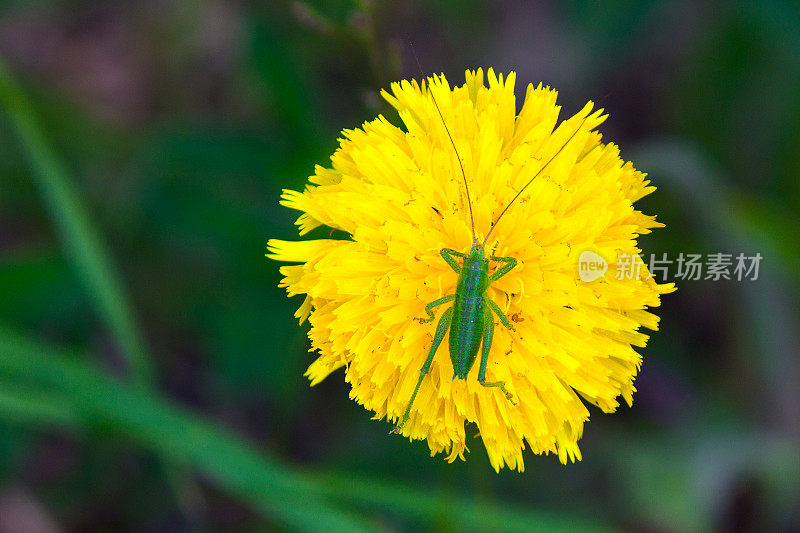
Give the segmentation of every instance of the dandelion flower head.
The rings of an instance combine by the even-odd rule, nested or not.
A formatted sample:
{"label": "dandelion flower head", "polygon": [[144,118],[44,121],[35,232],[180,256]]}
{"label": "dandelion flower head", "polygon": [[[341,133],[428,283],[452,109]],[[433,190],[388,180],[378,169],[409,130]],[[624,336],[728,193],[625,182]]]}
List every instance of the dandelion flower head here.
{"label": "dandelion flower head", "polygon": [[[648,337],[640,328],[657,329],[658,318],[646,309],[660,305],[660,295],[675,289],[672,284],[656,284],[641,263],[639,277],[615,277],[615,258],[623,254],[638,258],[637,237],[662,224],[636,210],[632,204],[655,189],[642,173],[621,159],[617,146],[603,143],[595,128],[607,117],[590,102],[574,116],[558,124],[557,92],[549,87],[529,85],[519,114],[514,93],[515,73],[504,76],[481,70],[466,72],[466,84],[451,89],[443,75],[429,78],[424,85],[404,80],[381,94],[398,111],[403,128],[380,116],[353,130],[344,130],[330,167],[317,166],[304,192],[284,190],[281,204],[301,212],[297,222],[301,236],[320,226],[348,232],[350,238],[268,242],[269,258],[294,264],[280,267],[288,295],[306,294],[296,314],[301,323],[309,319],[311,347],[320,355],[305,372],[313,386],[341,367],[351,388],[350,396],[380,419],[400,420],[409,401],[432,343],[436,323],[419,324],[427,303],[455,292],[457,276],[438,254],[443,247],[469,254],[473,239],[465,180],[471,196],[477,242],[481,243],[501,211],[532,176],[536,177],[492,231],[486,255],[517,258],[518,266],[490,286],[487,294],[514,323],[515,332],[497,325],[488,361],[486,381],[502,380],[518,402],[513,406],[498,389],[481,387],[476,363],[466,380],[455,380],[445,338],[424,380],[402,434],[412,439],[426,439],[432,455],[443,451],[449,460],[464,458],[470,421],[475,424],[495,471],[505,466],[522,471],[525,443],[535,454],[554,453],[564,463],[582,458],[577,444],[589,415],[586,402],[613,413],[622,399],[630,406],[641,358],[635,348],[644,347]],[[578,277],[578,255],[587,249],[609,260],[609,272],[598,280],[587,284]]]}

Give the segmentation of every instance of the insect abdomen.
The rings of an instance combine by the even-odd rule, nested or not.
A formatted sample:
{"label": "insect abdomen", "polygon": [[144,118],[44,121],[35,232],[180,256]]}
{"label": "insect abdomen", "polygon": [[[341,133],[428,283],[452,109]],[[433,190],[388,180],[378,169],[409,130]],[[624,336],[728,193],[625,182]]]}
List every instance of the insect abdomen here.
{"label": "insect abdomen", "polygon": [[[466,379],[468,373],[473,365],[480,347],[484,328],[484,307],[483,300],[488,282],[485,271],[479,267],[477,260],[474,264],[469,256],[465,261],[457,285],[450,331],[449,344],[451,360],[454,368],[454,378]],[[473,266],[478,266],[478,268],[469,268]]]}

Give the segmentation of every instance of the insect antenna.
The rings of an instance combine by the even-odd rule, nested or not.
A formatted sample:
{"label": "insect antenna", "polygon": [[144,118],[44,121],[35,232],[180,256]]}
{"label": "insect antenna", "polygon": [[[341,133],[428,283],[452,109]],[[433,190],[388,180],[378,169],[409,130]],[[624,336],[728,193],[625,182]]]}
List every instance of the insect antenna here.
{"label": "insect antenna", "polygon": [[581,129],[587,118],[584,118],[581,122],[578,127],[558,150],[534,175],[515,195],[508,203],[494,221],[481,246],[484,249],[490,237],[500,220],[506,213],[510,207],[520,196],[525,190],[564,149]]}
{"label": "insect antenna", "polygon": [[[459,163],[465,188],[469,210],[472,235],[472,245],[473,247],[477,244],[473,211],[469,189],[462,161],[457,149],[456,145],[447,125],[437,101],[436,100],[429,82],[428,90],[452,145]],[[410,47],[420,73],[420,76],[424,78],[424,73],[413,45],[409,42]]]}

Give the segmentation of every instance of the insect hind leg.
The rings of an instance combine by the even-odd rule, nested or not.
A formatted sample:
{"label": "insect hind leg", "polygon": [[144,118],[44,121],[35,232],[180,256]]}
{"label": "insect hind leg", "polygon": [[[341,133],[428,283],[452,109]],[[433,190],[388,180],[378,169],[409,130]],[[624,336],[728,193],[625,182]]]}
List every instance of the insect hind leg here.
{"label": "insect hind leg", "polygon": [[450,326],[453,313],[453,307],[449,307],[442,315],[439,321],[432,345],[427,358],[423,366],[420,371],[420,376],[418,380],[413,393],[405,411],[401,422],[390,431],[388,435],[395,434],[399,434],[410,416],[411,408],[420,388],[422,381],[429,371],[435,354]]}
{"label": "insect hind leg", "polygon": [[505,389],[505,382],[501,381],[487,383],[485,380],[486,369],[488,361],[488,357],[493,337],[494,328],[494,324],[492,316],[488,306],[487,305],[484,309],[485,318],[484,321],[484,332],[481,360],[478,378],[478,382],[484,387],[498,387],[505,395],[512,405],[516,405],[513,399],[513,395]]}

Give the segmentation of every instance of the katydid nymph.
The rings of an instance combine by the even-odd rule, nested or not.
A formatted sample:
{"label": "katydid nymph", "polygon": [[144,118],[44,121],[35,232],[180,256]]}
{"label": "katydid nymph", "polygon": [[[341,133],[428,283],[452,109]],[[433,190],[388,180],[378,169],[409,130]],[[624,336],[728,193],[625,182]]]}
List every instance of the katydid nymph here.
{"label": "katydid nymph", "polygon": [[[477,240],[471,199],[466,174],[454,140],[430,86],[428,91],[444,126],[460,166],[469,211],[472,235],[471,251],[467,254],[448,248],[440,250],[441,257],[458,275],[455,292],[430,302],[425,308],[427,318],[415,318],[423,324],[435,320],[434,308],[452,302],[452,306],[446,309],[439,319],[428,356],[420,370],[420,376],[400,423],[388,433],[400,433],[410,416],[411,409],[420,387],[431,366],[435,355],[445,336],[449,332],[449,350],[454,372],[453,379],[466,379],[476,360],[480,349],[481,355],[478,377],[478,382],[484,387],[498,388],[512,405],[516,405],[512,395],[507,389],[503,381],[486,382],[486,371],[494,333],[494,314],[498,317],[502,325],[514,332],[514,327],[498,305],[486,294],[490,285],[510,272],[518,264],[514,257],[496,257],[493,253],[486,259],[485,249],[491,235],[502,217],[523,192],[564,149],[581,129],[583,121],[567,140],[512,198],[491,224],[489,231],[480,246]],[[496,262],[502,265],[489,275],[490,261]]]}

